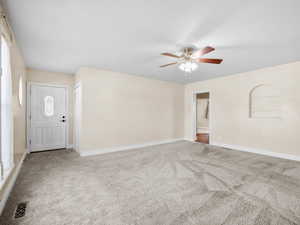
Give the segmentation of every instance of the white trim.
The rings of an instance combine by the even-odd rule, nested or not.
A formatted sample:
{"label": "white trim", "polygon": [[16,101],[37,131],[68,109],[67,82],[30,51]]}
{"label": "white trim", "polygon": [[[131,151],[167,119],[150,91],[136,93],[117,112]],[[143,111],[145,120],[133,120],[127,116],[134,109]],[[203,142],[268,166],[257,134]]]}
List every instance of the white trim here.
{"label": "white trim", "polygon": [[69,138],[69,130],[70,126],[69,119],[70,121],[69,114],[69,85],[63,85],[53,84],[34,82],[28,81],[27,84],[27,100],[26,119],[26,130],[27,142],[27,146],[28,152],[31,152],[30,139],[30,120],[29,115],[30,117],[31,99],[31,86],[34,85],[43,86],[56,87],[65,88],[66,90],[66,134],[66,139],[65,148],[68,148]]}
{"label": "white trim", "polygon": [[142,144],[138,144],[125,146],[115,147],[99,149],[95,149],[83,151],[80,151],[80,156],[89,156],[101,154],[116,152],[130,150],[147,147],[164,144],[171,143],[184,140],[183,138],[179,138],[177,139],[171,139],[162,141],[154,142],[150,142]]}
{"label": "white trim", "polygon": [[210,145],[226,148],[233,150],[241,151],[246,152],[254,153],[262,155],[265,155],[273,157],[286,159],[291,160],[300,161],[300,156],[298,156],[290,154],[274,152],[262,149],[259,149],[248,147],[243,146],[226,144],[218,143],[215,142]]}
{"label": "white trim", "polygon": [[79,81],[77,82],[76,82],[74,86],[74,90],[77,88],[81,87],[81,82]]}
{"label": "white trim", "polygon": [[8,182],[4,190],[3,191],[3,196],[1,200],[0,201],[0,215],[1,215],[3,211],[10,194],[15,184],[17,178],[19,174],[21,168],[23,164],[24,159],[26,158],[27,152],[24,152],[24,153],[19,163],[15,168],[13,172],[13,173],[9,174],[12,176],[8,179]]}
{"label": "white trim", "polygon": [[[81,82],[76,82],[73,93],[74,98],[73,117],[73,147],[72,147],[76,152],[80,152],[80,144],[81,128],[82,110],[82,89]],[[76,96],[76,91],[78,91],[77,95]]]}
{"label": "white trim", "polygon": [[200,144],[206,144],[204,143],[196,142],[195,140],[188,138],[184,138],[184,141],[186,141]]}
{"label": "white trim", "polygon": [[196,91],[192,93],[192,138],[196,140],[197,130],[197,94],[209,93],[209,123],[208,127],[209,133],[209,141],[210,143],[212,139],[213,140],[212,136],[211,127],[211,117],[212,119],[211,113],[212,109],[211,111],[212,104],[211,97],[211,93],[209,90],[206,90],[202,91]]}
{"label": "white trim", "polygon": [[31,149],[30,148],[30,118],[29,119],[30,113],[30,103],[31,87],[31,82],[27,82],[26,87],[26,148],[28,153],[30,153]]}
{"label": "white trim", "polygon": [[73,144],[68,144],[67,147],[67,149],[72,149],[73,148]]}
{"label": "white trim", "polygon": [[[285,159],[297,161],[300,161],[300,156],[293,155],[291,154],[279,153],[266,150],[247,147],[237,145],[223,144],[214,142],[210,144],[208,145],[210,145],[218,147],[226,148],[231,150],[238,151],[253,153],[261,155],[265,155],[267,156]],[[190,142],[203,145],[205,143],[200,143],[190,139],[185,138],[184,140]]]}
{"label": "white trim", "polygon": [[2,173],[3,173],[2,176],[2,180],[0,180],[0,190],[2,189],[6,182],[9,177],[10,177],[15,165],[13,163],[10,168],[6,169],[3,169],[3,165],[1,168],[3,170]]}
{"label": "white trim", "polygon": [[67,88],[70,86],[68,85],[63,85],[57,84],[45,83],[35,82],[30,81],[26,82],[30,85],[34,85],[43,86],[56,87]]}

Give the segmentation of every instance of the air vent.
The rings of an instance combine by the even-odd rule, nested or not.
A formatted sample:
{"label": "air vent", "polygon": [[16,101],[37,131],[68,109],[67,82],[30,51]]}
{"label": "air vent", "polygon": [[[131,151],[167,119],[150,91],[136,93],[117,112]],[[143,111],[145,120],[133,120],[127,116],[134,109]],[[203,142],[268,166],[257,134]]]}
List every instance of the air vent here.
{"label": "air vent", "polygon": [[15,212],[14,218],[16,219],[24,217],[26,212],[27,202],[22,202],[18,204],[16,209]]}

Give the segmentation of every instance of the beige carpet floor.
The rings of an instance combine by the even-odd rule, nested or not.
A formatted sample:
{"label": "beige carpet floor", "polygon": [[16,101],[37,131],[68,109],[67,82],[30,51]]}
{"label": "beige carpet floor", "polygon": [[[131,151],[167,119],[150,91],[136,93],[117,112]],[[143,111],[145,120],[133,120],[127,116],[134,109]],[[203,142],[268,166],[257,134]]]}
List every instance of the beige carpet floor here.
{"label": "beige carpet floor", "polygon": [[[65,150],[31,154],[27,157],[17,182],[0,221],[0,225],[290,225],[300,224],[300,163],[298,162],[241,152],[195,143],[181,141],[174,143],[115,153],[88,157],[80,157],[74,152]],[[12,219],[16,203],[28,201],[26,216],[19,219]]]}

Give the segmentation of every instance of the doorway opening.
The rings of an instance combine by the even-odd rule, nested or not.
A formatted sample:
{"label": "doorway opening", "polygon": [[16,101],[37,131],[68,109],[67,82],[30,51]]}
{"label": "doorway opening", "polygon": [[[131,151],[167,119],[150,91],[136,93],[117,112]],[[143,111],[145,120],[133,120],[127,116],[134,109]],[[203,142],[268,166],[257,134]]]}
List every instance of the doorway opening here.
{"label": "doorway opening", "polygon": [[196,134],[195,141],[207,144],[209,144],[210,137],[210,133],[209,120],[210,120],[209,115],[210,106],[209,105],[209,99],[210,97],[208,92],[204,93],[200,93],[196,94]]}

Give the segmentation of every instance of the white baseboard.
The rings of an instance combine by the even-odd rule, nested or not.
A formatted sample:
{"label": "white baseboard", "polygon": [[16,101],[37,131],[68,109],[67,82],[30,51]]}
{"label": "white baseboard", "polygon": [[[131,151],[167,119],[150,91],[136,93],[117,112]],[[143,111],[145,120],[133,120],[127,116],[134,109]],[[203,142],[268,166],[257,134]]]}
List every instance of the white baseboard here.
{"label": "white baseboard", "polygon": [[141,148],[158,145],[163,144],[171,143],[184,140],[182,139],[184,138],[180,138],[176,139],[171,139],[163,141],[154,142],[150,142],[142,144],[131,145],[125,146],[116,147],[100,149],[88,150],[84,151],[80,151],[80,156],[89,156],[101,154],[110,153],[114,152],[130,150],[135,149]]}
{"label": "white baseboard", "polygon": [[14,186],[17,178],[19,174],[21,168],[23,164],[23,162],[27,154],[27,150],[23,155],[19,163],[12,173],[10,179],[9,177],[8,182],[4,189],[2,199],[0,201],[0,215],[1,215],[5,207],[7,201]]}
{"label": "white baseboard", "polygon": [[68,144],[67,147],[67,149],[72,149],[73,148],[73,144]]}
{"label": "white baseboard", "polygon": [[213,142],[215,143],[211,143],[211,145],[222,147],[234,150],[240,151],[254,153],[269,156],[273,157],[280,158],[297,161],[300,161],[300,156],[290,155],[292,154],[279,153],[266,150],[247,147],[236,145],[225,144],[219,143]]}
{"label": "white baseboard", "polygon": [[195,140],[188,138],[184,138],[185,141],[191,142],[200,143],[195,141]]}

